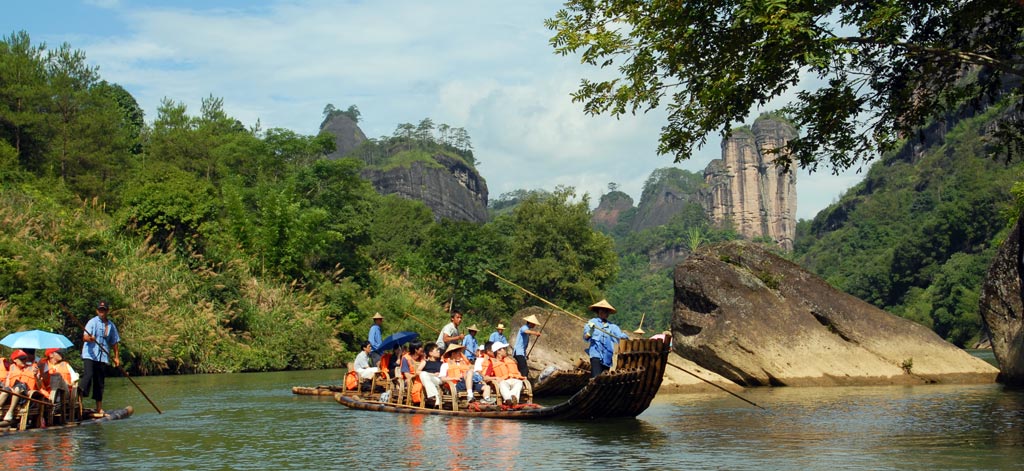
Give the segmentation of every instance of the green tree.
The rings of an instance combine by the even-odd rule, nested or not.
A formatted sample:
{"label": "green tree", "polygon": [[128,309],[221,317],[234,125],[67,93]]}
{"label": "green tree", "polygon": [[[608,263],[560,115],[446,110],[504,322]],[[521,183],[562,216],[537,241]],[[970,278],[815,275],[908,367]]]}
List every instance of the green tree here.
{"label": "green tree", "polygon": [[432,211],[422,202],[411,200],[394,195],[376,197],[368,230],[371,241],[365,248],[369,257],[374,260],[395,262],[404,267],[417,264],[414,259],[434,223]]}
{"label": "green tree", "polygon": [[0,40],[0,138],[9,142],[19,157],[22,164],[31,171],[40,171],[44,164],[44,154],[53,129],[46,124],[46,112],[40,112],[49,109],[50,90],[46,81],[45,58],[45,45],[33,46],[27,32],[20,31]]}
{"label": "green tree", "polygon": [[[799,92],[786,113],[804,135],[787,143],[781,162],[815,170],[821,160],[840,170],[873,158],[879,150],[890,150],[901,136],[912,135],[916,127],[966,103],[983,104],[1001,95],[1004,85],[1019,94],[1024,90],[1020,77],[1024,70],[1023,7],[1004,0],[901,2],[840,1],[796,2],[781,0],[746,2],[701,1],[680,3],[621,0],[571,0],[544,24],[556,33],[550,41],[556,52],[565,55],[580,52],[580,62],[600,68],[617,67],[619,77],[583,81],[572,100],[583,103],[586,113],[619,115],[655,109],[666,100],[669,118],[661,133],[659,152],[674,154],[676,162],[690,157],[693,149],[705,145],[708,134],[721,130],[725,136],[734,122],[744,122],[753,108],[792,91],[805,73],[822,81],[820,88]],[[993,127],[1011,150],[1020,150],[1024,117],[1018,113],[1003,116]],[[965,81],[964,71],[976,72]]]}
{"label": "green tree", "polygon": [[456,309],[486,313],[495,317],[505,312],[506,303],[494,294],[498,291],[496,281],[488,275],[485,270],[501,270],[502,254],[506,252],[505,243],[493,226],[461,221],[442,220],[428,229],[419,252],[424,266],[424,274],[444,302],[453,301]]}
{"label": "green tree", "polygon": [[512,212],[501,216],[494,223],[501,234],[508,238],[507,265],[507,277],[556,304],[580,308],[600,299],[609,282],[614,279],[618,269],[613,240],[590,227],[590,214],[588,197],[577,198],[574,188],[559,187],[549,195],[531,194],[519,203]]}

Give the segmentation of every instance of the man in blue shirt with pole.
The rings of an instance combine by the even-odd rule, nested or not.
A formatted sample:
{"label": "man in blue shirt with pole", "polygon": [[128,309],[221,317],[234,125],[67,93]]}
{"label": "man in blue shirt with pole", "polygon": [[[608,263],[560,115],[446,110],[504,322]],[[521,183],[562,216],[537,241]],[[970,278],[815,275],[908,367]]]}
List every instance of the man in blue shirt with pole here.
{"label": "man in blue shirt with pole", "polygon": [[380,359],[381,355],[377,350],[383,342],[382,333],[382,327],[383,316],[377,311],[373,317],[372,317],[374,324],[370,327],[367,340],[371,347],[371,353],[370,355],[373,361],[373,366],[376,366]]}
{"label": "man in blue shirt with pole", "polygon": [[621,340],[629,337],[616,325],[608,322],[608,316],[617,311],[606,300],[602,300],[588,307],[598,316],[591,319],[584,328],[583,339],[589,343],[586,351],[591,361],[591,377],[596,377],[611,367],[615,345]]}
{"label": "man in blue shirt with pole", "polygon": [[83,373],[79,384],[80,396],[85,398],[91,392],[96,404],[94,417],[102,417],[106,414],[102,407],[105,378],[107,374],[107,365],[111,364],[116,367],[120,365],[119,354],[119,334],[117,328],[107,317],[110,308],[106,301],[99,301],[96,310],[96,316],[89,320],[85,327],[82,352],[83,364]]}

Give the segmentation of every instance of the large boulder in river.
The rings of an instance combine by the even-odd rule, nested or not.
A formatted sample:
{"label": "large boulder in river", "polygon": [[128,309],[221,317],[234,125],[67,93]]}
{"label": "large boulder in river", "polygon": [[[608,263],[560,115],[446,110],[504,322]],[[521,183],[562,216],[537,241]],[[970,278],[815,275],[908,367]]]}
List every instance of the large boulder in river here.
{"label": "large boulder in river", "polygon": [[677,266],[674,273],[675,295],[673,329],[676,353],[741,385],[774,385],[807,386],[993,382],[999,372],[996,368],[945,341],[925,327],[886,312],[830,286],[823,280],[795,264],[752,243],[735,241],[702,248]]}
{"label": "large boulder in river", "polygon": [[980,313],[989,330],[993,353],[1001,368],[1000,381],[1006,384],[1016,386],[1024,385],[1024,302],[1022,276],[1021,225],[1024,220],[1023,215],[1009,236],[1000,247],[990,267],[982,288],[980,300]]}

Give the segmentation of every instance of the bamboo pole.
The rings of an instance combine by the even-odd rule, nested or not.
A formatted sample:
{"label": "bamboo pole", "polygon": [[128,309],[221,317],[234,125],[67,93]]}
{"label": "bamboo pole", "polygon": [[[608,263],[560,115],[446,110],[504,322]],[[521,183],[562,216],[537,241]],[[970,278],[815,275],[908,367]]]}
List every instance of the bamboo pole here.
{"label": "bamboo pole", "polygon": [[[583,322],[588,321],[556,305],[534,293],[518,285],[511,281],[504,278],[489,270],[484,270],[489,274],[519,289],[552,307],[573,317]],[[665,363],[687,373],[694,377],[731,395],[747,403],[766,411],[767,409],[728,390],[723,387],[705,379],[681,367],[670,362]],[[596,325],[595,328],[611,336],[612,334]]]}
{"label": "bamboo pole", "polygon": [[[150,398],[145,392],[134,380],[122,366],[116,364],[116,367],[133,385],[153,407],[159,414],[163,414],[161,410]],[[86,327],[75,316],[62,306],[62,311],[76,323],[84,332]],[[96,342],[97,345],[105,355],[113,361],[113,358],[104,346]]]}

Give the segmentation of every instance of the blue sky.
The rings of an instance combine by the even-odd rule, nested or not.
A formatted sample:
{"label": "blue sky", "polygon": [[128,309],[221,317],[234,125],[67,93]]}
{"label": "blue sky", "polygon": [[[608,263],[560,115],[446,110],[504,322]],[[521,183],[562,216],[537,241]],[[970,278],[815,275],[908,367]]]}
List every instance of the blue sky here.
{"label": "blue sky", "polygon": [[[389,136],[400,122],[416,123],[425,118],[468,130],[492,198],[511,190],[573,186],[596,202],[612,181],[638,202],[644,180],[657,168],[675,166],[698,172],[721,153],[717,134],[692,159],[675,165],[670,156],[656,154],[658,135],[666,117],[662,111],[619,118],[587,116],[569,97],[581,78],[602,73],[571,58],[554,55],[543,21],[562,7],[559,1],[486,2],[457,0],[436,2],[295,0],[253,1],[34,0],[5,2],[0,35],[25,29],[34,42],[54,47],[64,42],[84,51],[104,79],[121,85],[136,97],[151,122],[162,98],[184,103],[196,114],[201,100],[211,95],[223,98],[227,113],[248,125],[286,128],[302,134],[316,134],[326,103],[344,109],[355,103],[362,113],[360,126],[369,137]],[[811,218],[862,177],[852,171],[835,176],[824,166],[821,172],[797,174],[798,218]]]}

